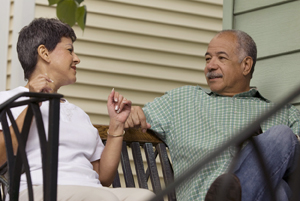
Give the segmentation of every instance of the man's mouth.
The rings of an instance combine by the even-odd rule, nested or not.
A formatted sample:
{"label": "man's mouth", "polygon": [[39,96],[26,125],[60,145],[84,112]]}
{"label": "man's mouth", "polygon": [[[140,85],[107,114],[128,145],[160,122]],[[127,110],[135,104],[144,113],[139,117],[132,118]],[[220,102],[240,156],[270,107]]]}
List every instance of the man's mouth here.
{"label": "man's mouth", "polygon": [[208,72],[206,75],[206,76],[209,80],[212,79],[221,78],[224,76],[222,74],[213,72]]}
{"label": "man's mouth", "polygon": [[76,71],[76,66],[72,66],[70,67]]}

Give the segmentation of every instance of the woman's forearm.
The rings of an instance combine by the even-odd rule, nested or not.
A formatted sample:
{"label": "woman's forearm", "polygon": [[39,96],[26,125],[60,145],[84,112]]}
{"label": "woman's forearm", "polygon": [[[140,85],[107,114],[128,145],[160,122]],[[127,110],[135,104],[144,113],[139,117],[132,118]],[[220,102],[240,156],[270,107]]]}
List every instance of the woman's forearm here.
{"label": "woman's forearm", "polygon": [[[0,130],[0,166],[2,166],[7,160],[6,147],[5,143],[3,130]],[[18,126],[19,131],[19,133],[22,129],[24,121],[27,111],[27,106],[20,114],[16,120],[17,128]],[[18,142],[13,128],[12,126],[9,127],[11,135],[12,143],[14,154],[16,154],[18,146]]]}
{"label": "woman's forearm", "polygon": [[114,179],[119,163],[121,154],[123,138],[122,133],[123,135],[123,128],[118,128],[120,129],[112,130],[114,129],[109,129],[109,133],[112,135],[117,135],[117,136],[121,135],[120,137],[116,137],[110,136],[108,135],[105,147],[101,156],[99,167],[99,179],[104,186],[110,186]]}

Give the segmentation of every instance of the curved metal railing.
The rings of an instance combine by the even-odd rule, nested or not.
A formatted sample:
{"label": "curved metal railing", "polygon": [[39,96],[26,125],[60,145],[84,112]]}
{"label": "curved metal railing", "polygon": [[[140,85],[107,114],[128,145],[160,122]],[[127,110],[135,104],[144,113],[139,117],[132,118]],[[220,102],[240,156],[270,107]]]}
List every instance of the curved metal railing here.
{"label": "curved metal railing", "polygon": [[[2,127],[6,148],[7,162],[9,177],[9,186],[10,184],[9,192],[10,200],[14,201],[19,199],[19,194],[20,176],[24,170],[25,171],[28,189],[28,196],[30,201],[33,201],[33,195],[32,184],[30,174],[30,170],[25,149],[26,143],[33,118],[33,116],[36,122],[42,155],[44,190],[44,201],[55,201],[57,192],[57,171],[58,151],[59,129],[59,122],[60,100],[63,96],[59,94],[52,94],[40,93],[24,92],[14,96],[0,105],[0,120]],[[21,133],[19,130],[11,111],[11,108],[28,105],[28,107]],[[46,138],[45,130],[39,105],[41,101],[49,101],[49,117],[48,140]],[[9,119],[18,142],[17,154],[14,153],[12,143],[11,134],[7,118]],[[22,97],[31,97],[17,102],[16,100]]]}

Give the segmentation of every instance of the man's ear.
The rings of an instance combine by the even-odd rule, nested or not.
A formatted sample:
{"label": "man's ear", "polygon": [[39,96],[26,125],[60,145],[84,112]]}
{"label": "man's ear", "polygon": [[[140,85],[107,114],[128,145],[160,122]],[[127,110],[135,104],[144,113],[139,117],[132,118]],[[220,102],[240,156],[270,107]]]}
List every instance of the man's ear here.
{"label": "man's ear", "polygon": [[39,45],[39,47],[37,49],[38,54],[40,58],[46,62],[50,62],[49,52],[47,48],[43,45]]}
{"label": "man's ear", "polygon": [[251,71],[253,63],[253,59],[249,56],[248,56],[244,58],[242,62],[243,75],[245,76],[249,75],[249,74]]}

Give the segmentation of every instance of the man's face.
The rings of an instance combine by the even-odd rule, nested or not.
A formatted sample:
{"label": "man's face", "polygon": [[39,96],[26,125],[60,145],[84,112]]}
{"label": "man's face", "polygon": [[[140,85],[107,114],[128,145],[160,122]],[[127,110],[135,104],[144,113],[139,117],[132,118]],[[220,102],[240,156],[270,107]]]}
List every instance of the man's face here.
{"label": "man's face", "polygon": [[223,33],[213,38],[209,44],[207,51],[205,55],[206,61],[205,73],[207,82],[211,90],[212,91],[221,95],[230,96],[243,92],[243,90],[245,83],[244,77],[242,69],[242,65],[239,60],[239,55],[237,48],[237,43],[236,36],[231,33]]}

